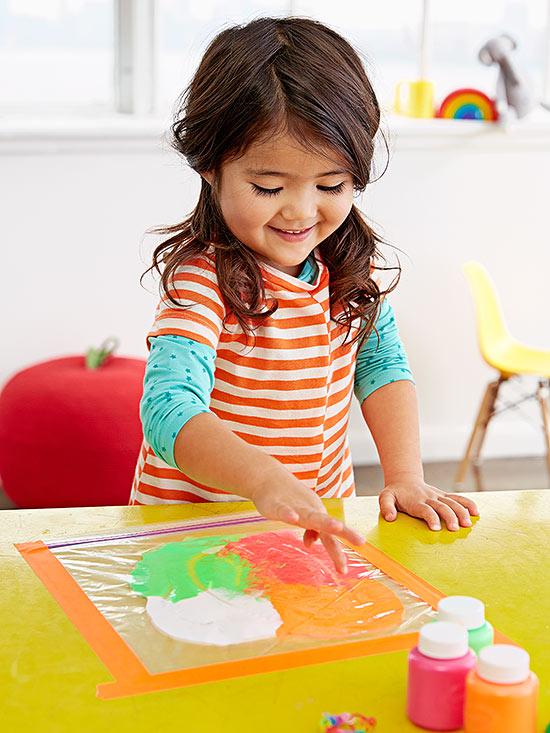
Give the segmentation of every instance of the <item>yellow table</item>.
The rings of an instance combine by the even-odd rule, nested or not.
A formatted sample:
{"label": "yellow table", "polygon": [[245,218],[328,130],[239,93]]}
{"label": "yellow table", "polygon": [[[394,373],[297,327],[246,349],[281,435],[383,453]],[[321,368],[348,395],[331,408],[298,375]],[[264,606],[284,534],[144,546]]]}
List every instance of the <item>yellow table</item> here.
{"label": "yellow table", "polygon": [[[106,669],[15,549],[12,543],[114,530],[150,522],[160,522],[252,508],[242,504],[159,506],[6,511],[0,513],[0,614],[1,642],[0,688],[2,692],[1,729],[12,733],[113,732],[194,733],[216,731],[227,733],[271,732],[316,733],[321,712],[359,711],[378,718],[377,733],[387,733],[418,730],[405,719],[406,652],[400,652],[300,668],[174,690],[106,701],[95,698],[96,684],[110,679]],[[530,651],[532,667],[541,679],[539,730],[550,722],[550,497],[549,491],[487,492],[476,496],[483,517],[468,531],[431,533],[418,521],[401,515],[393,525],[379,520],[376,498],[360,498],[327,502],[330,511],[345,515],[347,523],[366,534],[367,540],[447,594],[468,594],[484,600],[488,618],[500,631]]]}

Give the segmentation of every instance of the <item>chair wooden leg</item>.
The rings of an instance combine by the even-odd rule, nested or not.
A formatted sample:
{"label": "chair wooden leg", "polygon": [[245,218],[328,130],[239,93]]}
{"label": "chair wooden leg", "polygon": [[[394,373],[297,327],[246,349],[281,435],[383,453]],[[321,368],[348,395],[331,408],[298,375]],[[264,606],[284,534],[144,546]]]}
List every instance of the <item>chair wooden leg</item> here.
{"label": "chair wooden leg", "polygon": [[500,387],[505,380],[502,376],[499,379],[489,385],[489,393],[486,416],[482,423],[481,429],[478,435],[478,439],[475,444],[471,460],[476,483],[476,490],[479,491],[483,490],[481,474],[481,461],[480,456],[482,448],[487,432],[488,425],[494,414],[494,408]]}
{"label": "chair wooden leg", "polygon": [[540,404],[543,422],[546,447],[546,456],[548,472],[550,479],[550,419],[549,396],[549,380],[540,380],[537,391],[537,399]]}
{"label": "chair wooden leg", "polygon": [[480,432],[487,413],[487,407],[489,402],[491,389],[491,384],[488,384],[481,402],[478,412],[466,449],[464,456],[458,468],[455,478],[454,484],[456,490],[460,490],[463,486],[469,469],[472,454],[475,446],[479,439]]}
{"label": "chair wooden leg", "polygon": [[455,490],[459,491],[463,489],[465,479],[471,462],[474,464],[474,473],[476,484],[476,490],[482,490],[480,472],[479,468],[480,462],[479,458],[481,450],[486,434],[488,424],[493,414],[495,404],[501,384],[506,378],[500,376],[499,379],[488,384],[482,399],[472,432],[469,439],[465,453],[456,473],[454,482]]}

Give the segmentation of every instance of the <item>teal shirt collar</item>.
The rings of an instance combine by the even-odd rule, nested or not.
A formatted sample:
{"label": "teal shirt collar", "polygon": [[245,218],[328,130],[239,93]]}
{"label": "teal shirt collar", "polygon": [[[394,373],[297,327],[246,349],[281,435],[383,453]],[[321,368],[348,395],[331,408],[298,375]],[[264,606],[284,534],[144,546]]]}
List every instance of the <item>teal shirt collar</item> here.
{"label": "teal shirt collar", "polygon": [[299,280],[306,282],[310,284],[314,282],[317,276],[318,272],[318,266],[313,251],[309,256],[304,263],[301,271],[298,276]]}

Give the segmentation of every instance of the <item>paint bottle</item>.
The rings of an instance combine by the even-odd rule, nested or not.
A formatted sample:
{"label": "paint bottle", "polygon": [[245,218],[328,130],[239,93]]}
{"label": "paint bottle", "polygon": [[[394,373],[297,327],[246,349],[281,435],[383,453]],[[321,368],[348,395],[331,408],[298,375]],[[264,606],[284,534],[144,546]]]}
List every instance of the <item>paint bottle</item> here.
{"label": "paint bottle", "polygon": [[414,724],[432,731],[448,731],[460,729],[463,723],[464,692],[466,675],[475,667],[476,657],[468,647],[468,636],[465,627],[453,623],[437,621],[423,625],[420,631],[418,645],[409,653],[409,668],[407,698],[407,715]]}
{"label": "paint bottle", "polygon": [[483,602],[473,597],[456,595],[443,598],[438,602],[438,620],[448,622],[456,623],[466,628],[468,632],[468,645],[477,655],[482,648],[494,644],[494,631],[492,626],[485,618],[485,608]]}
{"label": "paint bottle", "polygon": [[537,676],[529,669],[529,655],[525,650],[511,645],[497,644],[480,650],[476,668],[467,675],[464,722],[466,733],[501,733],[508,730],[517,733],[536,733],[537,702],[539,682]]}

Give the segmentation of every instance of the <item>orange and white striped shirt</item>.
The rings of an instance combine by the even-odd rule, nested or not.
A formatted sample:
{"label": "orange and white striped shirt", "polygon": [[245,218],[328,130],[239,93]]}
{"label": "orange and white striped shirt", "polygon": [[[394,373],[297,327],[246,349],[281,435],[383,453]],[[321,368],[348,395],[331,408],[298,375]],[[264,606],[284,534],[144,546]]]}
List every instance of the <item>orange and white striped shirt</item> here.
{"label": "orange and white striped shirt", "polygon": [[[173,295],[185,308],[176,307],[165,296],[159,304],[154,325],[148,337],[167,335],[182,336],[215,349],[215,376],[209,408],[238,436],[275,457],[304,484],[323,497],[346,497],[354,494],[354,479],[347,433],[353,388],[357,344],[343,343],[347,331],[330,319],[329,271],[316,251],[318,271],[315,281],[308,283],[260,262],[267,299],[275,298],[280,306],[256,331],[252,348],[234,317],[230,316],[223,325],[225,311],[213,261],[206,255],[179,268],[175,274]],[[239,496],[201,484],[165,462],[144,439],[137,466],[130,503],[168,503],[241,500]]]}

